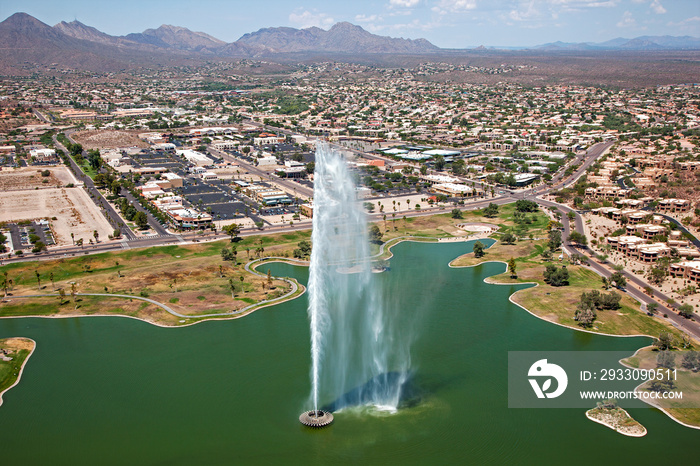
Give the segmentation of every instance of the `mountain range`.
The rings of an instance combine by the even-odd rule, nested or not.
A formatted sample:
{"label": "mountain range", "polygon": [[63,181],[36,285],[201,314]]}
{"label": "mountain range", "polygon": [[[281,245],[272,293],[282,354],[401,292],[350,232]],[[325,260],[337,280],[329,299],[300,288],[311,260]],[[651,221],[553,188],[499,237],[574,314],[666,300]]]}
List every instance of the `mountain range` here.
{"label": "mountain range", "polygon": [[700,38],[689,36],[641,36],[633,39],[621,38],[617,38],[603,42],[597,43],[588,42],[580,43],[573,43],[557,42],[545,44],[534,47],[534,49],[541,50],[577,50],[581,51],[612,50],[648,51],[657,50],[700,50]]}
{"label": "mountain range", "polygon": [[[327,31],[316,27],[301,29],[285,27],[264,28],[244,35],[235,42],[227,43],[202,32],[193,32],[186,28],[168,25],[122,36],[113,36],[76,21],[59,23],[52,27],[25,13],[16,13],[0,23],[0,72],[39,65],[59,64],[67,68],[85,69],[91,71],[121,69],[136,65],[166,65],[193,59],[265,57],[293,53],[371,54],[408,54],[415,55],[430,54],[446,51],[423,39],[412,40],[375,35],[356,25],[346,22],[337,23]],[[532,48],[544,51],[645,50],[700,49],[700,39],[693,37],[645,36],[632,39],[619,38],[600,43],[567,43],[557,42]]]}

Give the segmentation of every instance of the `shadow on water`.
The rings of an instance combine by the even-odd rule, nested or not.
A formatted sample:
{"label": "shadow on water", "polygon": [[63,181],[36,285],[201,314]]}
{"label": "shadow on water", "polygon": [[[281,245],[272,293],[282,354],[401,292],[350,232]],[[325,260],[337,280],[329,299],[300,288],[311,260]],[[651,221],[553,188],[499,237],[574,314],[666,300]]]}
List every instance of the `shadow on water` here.
{"label": "shadow on water", "polygon": [[377,400],[389,400],[393,397],[396,405],[391,408],[407,408],[417,405],[423,397],[424,391],[415,384],[413,373],[404,373],[396,371],[392,371],[374,377],[365,383],[348,391],[332,402],[322,407],[323,410],[333,412],[346,408],[375,404]]}
{"label": "shadow on water", "polygon": [[443,375],[429,374],[420,375],[413,372],[407,374],[397,371],[393,371],[376,376],[364,384],[350,390],[332,402],[320,407],[324,411],[335,412],[345,408],[373,405],[377,399],[377,394],[382,395],[399,392],[396,408],[403,409],[415,407],[433,394],[461,384],[468,378],[467,373],[455,374],[447,378]]}

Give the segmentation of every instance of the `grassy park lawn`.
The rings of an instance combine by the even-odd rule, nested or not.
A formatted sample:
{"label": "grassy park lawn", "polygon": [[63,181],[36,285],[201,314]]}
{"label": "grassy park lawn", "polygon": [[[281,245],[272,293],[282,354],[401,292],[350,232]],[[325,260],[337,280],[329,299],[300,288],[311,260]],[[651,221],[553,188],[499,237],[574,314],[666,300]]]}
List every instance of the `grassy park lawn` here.
{"label": "grassy park lawn", "polygon": [[[493,236],[496,240],[506,233],[511,233],[523,238],[527,237],[538,238],[546,236],[546,228],[550,219],[541,211],[526,214],[530,222],[525,224],[516,224],[515,219],[515,204],[506,204],[498,207],[498,215],[492,218],[483,216],[483,209],[473,210],[464,210],[464,207],[460,208],[462,218],[453,218],[452,213],[439,214],[422,217],[404,218],[397,215],[394,219],[388,213],[386,222],[382,220],[375,223],[383,234],[382,240],[390,246],[400,239],[410,236],[415,241],[440,239],[457,237],[468,239],[472,237],[482,236],[458,227],[458,225],[472,223],[491,224],[499,230]],[[511,257],[520,257],[520,254],[500,259],[489,259],[506,261]],[[379,249],[375,244],[372,249],[372,254],[376,254]],[[468,259],[459,258],[465,261],[457,265],[468,265]],[[523,245],[518,245],[513,250],[524,249]],[[390,253],[386,251],[383,259],[390,257]],[[475,264],[482,261],[474,261]]]}
{"label": "grassy park lawn", "polygon": [[0,339],[0,404],[2,404],[2,393],[8,389],[15,383],[23,365],[35,345],[32,340],[25,338],[7,338],[5,339]]}
{"label": "grassy park lawn", "polygon": [[[685,369],[681,365],[681,359],[685,351],[675,349],[675,366],[677,377],[674,390],[684,393],[682,400],[672,399],[655,399],[654,403],[668,412],[675,418],[684,423],[700,427],[700,381],[700,373]],[[622,361],[624,363],[632,367],[642,369],[656,369],[659,351],[653,347],[648,347],[640,350],[633,356]],[[640,385],[639,390],[649,391],[650,381]]]}
{"label": "grassy park lawn", "polygon": [[[269,285],[267,277],[250,274],[243,269],[245,263],[259,256],[290,256],[299,241],[309,238],[309,232],[248,237],[236,243],[238,262],[221,260],[221,249],[233,245],[228,240],[184,246],[175,245],[92,255],[41,262],[26,262],[9,264],[2,269],[14,283],[10,289],[10,296],[0,306],[0,316],[113,314],[128,315],[167,325],[177,325],[180,320],[154,305],[140,306],[143,301],[113,297],[109,298],[78,296],[77,308],[71,297],[71,292],[74,282],[76,293],[104,293],[146,297],[167,305],[174,310],[195,320],[199,315],[235,311],[264,300],[274,299],[290,290],[290,284],[274,278]],[[57,293],[62,288],[66,295],[61,306],[58,298],[40,298],[12,299],[12,296]],[[262,263],[256,268],[263,276],[267,270]]]}
{"label": "grassy park lawn", "polygon": [[[547,245],[545,240],[534,241],[524,240],[509,246],[498,241],[491,247],[484,250],[485,254],[482,258],[475,258],[473,253],[462,256],[452,262],[452,266],[471,266],[490,261],[506,262],[515,257],[517,278],[512,278],[508,272],[488,278],[490,283],[537,283],[538,286],[518,291],[513,295],[512,300],[541,318],[573,328],[582,329],[573,318],[582,293],[594,290],[606,291],[601,288],[601,279],[596,273],[580,265],[574,265],[565,260],[561,263],[556,260],[550,261],[558,266],[565,265],[569,272],[569,285],[557,287],[544,283],[543,274],[546,264],[539,255]],[[679,339],[684,334],[661,318],[648,316],[640,310],[639,303],[625,294],[615,291],[622,295],[621,306],[618,310],[597,310],[597,318],[589,330],[595,332],[619,335],[648,335],[656,338],[661,332],[669,332]]]}
{"label": "grassy park lawn", "polygon": [[417,237],[435,238],[462,237],[467,237],[470,233],[456,226],[465,223],[489,223],[499,227],[499,233],[496,237],[507,232],[516,233],[520,236],[527,237],[531,234],[536,238],[547,234],[545,230],[550,219],[541,211],[526,214],[531,223],[518,225],[514,220],[515,216],[515,204],[506,204],[498,207],[498,215],[493,218],[483,216],[483,209],[473,210],[464,210],[464,206],[455,206],[461,210],[462,219],[453,218],[452,213],[438,214],[431,216],[404,218],[398,214],[394,218],[390,213],[386,215],[387,219],[376,222],[383,234],[382,240],[386,241],[396,238],[409,235]]}
{"label": "grassy park lawn", "polygon": [[168,313],[156,305],[135,299],[115,297],[93,296],[76,296],[74,300],[69,294],[59,304],[59,297],[45,297],[26,299],[13,299],[10,295],[0,307],[0,317],[9,317],[26,315],[52,317],[63,317],[101,315],[115,315],[135,317],[151,322],[163,325],[176,325],[180,322],[178,318]]}

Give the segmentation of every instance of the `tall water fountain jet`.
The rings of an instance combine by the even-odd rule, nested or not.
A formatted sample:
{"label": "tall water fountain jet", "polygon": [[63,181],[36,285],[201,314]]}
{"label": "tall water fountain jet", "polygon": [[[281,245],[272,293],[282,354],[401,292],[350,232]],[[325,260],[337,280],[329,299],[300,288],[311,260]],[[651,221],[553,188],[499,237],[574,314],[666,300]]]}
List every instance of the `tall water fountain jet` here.
{"label": "tall water fountain jet", "polygon": [[321,413],[319,403],[331,401],[331,410],[350,405],[373,405],[381,409],[396,410],[410,365],[409,348],[412,332],[401,332],[395,324],[399,311],[390,309],[373,278],[367,220],[363,205],[357,200],[355,182],[342,155],[324,143],[318,143],[315,162],[312,249],[308,286],[311,335],[311,374],[313,411],[302,414],[313,418],[314,413]]}

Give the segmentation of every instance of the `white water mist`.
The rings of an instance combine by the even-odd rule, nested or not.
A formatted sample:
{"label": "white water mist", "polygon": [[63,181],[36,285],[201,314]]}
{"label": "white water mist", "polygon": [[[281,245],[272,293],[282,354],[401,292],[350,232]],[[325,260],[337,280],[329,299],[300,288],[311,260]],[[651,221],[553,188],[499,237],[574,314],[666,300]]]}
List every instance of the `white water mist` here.
{"label": "white water mist", "polygon": [[412,336],[398,330],[395,320],[399,318],[398,310],[388,309],[386,297],[381,294],[371,269],[367,219],[363,206],[357,199],[355,182],[342,155],[324,143],[318,143],[315,163],[312,249],[308,290],[312,364],[311,373],[313,409],[320,409],[319,403],[330,403],[335,410],[349,405],[373,405],[381,409],[396,410],[410,365],[409,346]]}

